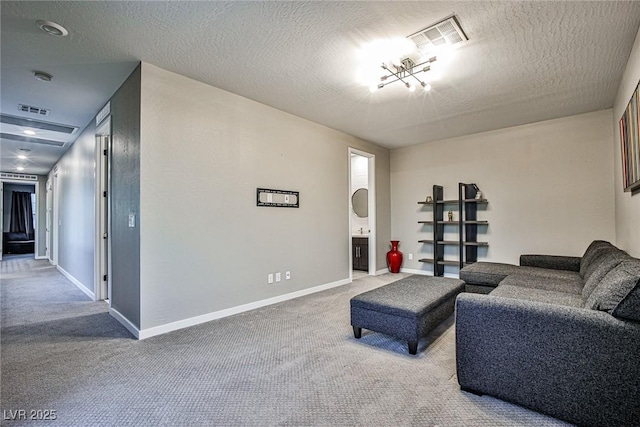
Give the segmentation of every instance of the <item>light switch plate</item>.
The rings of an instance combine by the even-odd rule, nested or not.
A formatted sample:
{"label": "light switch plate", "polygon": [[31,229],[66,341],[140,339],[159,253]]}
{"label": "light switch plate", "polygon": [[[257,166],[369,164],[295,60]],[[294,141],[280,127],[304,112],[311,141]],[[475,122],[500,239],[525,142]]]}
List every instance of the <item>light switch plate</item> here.
{"label": "light switch plate", "polygon": [[131,228],[135,228],[135,214],[131,213],[129,215],[128,223],[128,227]]}

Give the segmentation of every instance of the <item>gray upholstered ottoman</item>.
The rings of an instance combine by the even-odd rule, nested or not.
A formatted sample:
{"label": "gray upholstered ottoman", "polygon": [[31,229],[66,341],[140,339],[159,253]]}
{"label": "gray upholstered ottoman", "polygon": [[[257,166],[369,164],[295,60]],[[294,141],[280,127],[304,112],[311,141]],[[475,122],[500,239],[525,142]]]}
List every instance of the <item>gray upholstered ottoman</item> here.
{"label": "gray upholstered ottoman", "polygon": [[358,295],[351,299],[351,321],[355,338],[360,338],[363,328],[397,337],[408,341],[409,354],[416,354],[419,339],[425,336],[438,325],[453,313],[454,309],[456,296],[464,290],[464,281],[456,279],[438,277],[414,275]]}

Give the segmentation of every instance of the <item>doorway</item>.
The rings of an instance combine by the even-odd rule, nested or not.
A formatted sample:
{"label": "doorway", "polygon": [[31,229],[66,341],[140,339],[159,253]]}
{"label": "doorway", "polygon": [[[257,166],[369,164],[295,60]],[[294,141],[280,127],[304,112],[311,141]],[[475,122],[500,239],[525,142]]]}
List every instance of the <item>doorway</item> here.
{"label": "doorway", "polygon": [[350,280],[361,275],[376,275],[376,228],[375,189],[375,155],[349,147],[348,153],[349,157],[349,237],[350,258],[349,262]]}
{"label": "doorway", "polygon": [[[26,179],[0,179],[0,228],[2,240],[0,244],[0,260],[13,256],[21,256],[38,257],[39,211],[40,202],[39,197],[39,183],[33,175]],[[13,212],[13,203],[18,203],[21,207],[17,212]],[[14,192],[19,194],[14,196]]]}
{"label": "doorway", "polygon": [[96,132],[95,159],[96,168],[95,207],[95,228],[96,232],[95,239],[95,255],[94,264],[95,278],[94,282],[95,300],[102,300],[109,302],[111,298],[110,252],[110,185],[110,160],[111,134],[111,118],[107,117],[98,128]]}

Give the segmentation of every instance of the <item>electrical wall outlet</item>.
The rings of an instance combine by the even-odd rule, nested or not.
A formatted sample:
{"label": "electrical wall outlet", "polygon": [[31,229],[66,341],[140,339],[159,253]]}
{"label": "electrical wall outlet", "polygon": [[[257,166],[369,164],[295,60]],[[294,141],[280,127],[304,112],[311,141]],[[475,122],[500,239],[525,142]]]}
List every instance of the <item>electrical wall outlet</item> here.
{"label": "electrical wall outlet", "polygon": [[275,275],[275,280],[276,282],[280,282],[281,280],[281,273],[279,272],[278,271]]}
{"label": "electrical wall outlet", "polygon": [[268,284],[270,284],[274,283],[274,276],[271,272],[269,275],[268,273]]}
{"label": "electrical wall outlet", "polygon": [[411,253],[408,254],[408,259],[411,260],[413,260],[413,254]]}
{"label": "electrical wall outlet", "polygon": [[285,274],[285,278],[286,280],[290,280],[291,278],[291,273],[290,271],[286,271]]}

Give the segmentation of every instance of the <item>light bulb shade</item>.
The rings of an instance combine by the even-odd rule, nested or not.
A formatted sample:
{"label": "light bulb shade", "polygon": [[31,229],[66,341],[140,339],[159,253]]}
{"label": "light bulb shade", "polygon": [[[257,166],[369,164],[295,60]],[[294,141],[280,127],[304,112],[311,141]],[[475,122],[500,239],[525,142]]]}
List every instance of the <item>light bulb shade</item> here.
{"label": "light bulb shade", "polygon": [[34,71],[34,78],[36,78],[38,80],[46,82],[50,82],[52,79],[52,75],[49,74],[45,72],[39,71]]}
{"label": "light bulb shade", "polygon": [[45,32],[51,35],[56,36],[66,36],[69,34],[67,29],[60,25],[54,22],[45,20],[37,20],[35,24]]}
{"label": "light bulb shade", "polygon": [[431,85],[427,83],[423,82],[421,84],[424,90],[424,91],[429,92],[431,89]]}
{"label": "light bulb shade", "polygon": [[410,92],[414,92],[416,88],[415,89],[415,85],[409,85],[408,87]]}

